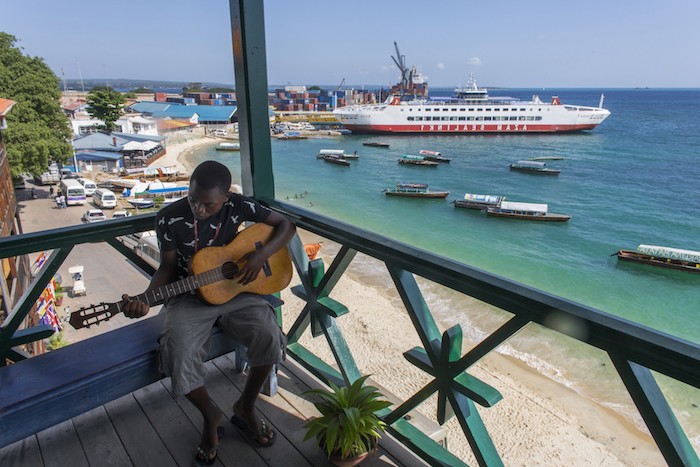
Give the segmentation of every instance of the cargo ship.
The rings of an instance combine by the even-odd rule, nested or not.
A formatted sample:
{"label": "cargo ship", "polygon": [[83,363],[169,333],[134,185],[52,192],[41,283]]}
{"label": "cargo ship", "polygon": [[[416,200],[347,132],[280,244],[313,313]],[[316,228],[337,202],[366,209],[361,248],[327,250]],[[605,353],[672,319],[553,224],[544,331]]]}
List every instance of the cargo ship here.
{"label": "cargo ship", "polygon": [[393,59],[402,73],[402,81],[393,87],[387,99],[381,104],[352,105],[338,108],[333,111],[335,117],[347,128],[356,133],[397,134],[424,133],[453,134],[480,133],[518,134],[523,133],[567,133],[591,130],[604,121],[611,113],[603,107],[604,96],[602,94],[598,107],[564,104],[554,95],[549,102],[543,102],[536,94],[529,102],[510,97],[490,97],[487,89],[478,86],[472,73],[467,86],[455,88],[454,97],[441,97],[429,98],[427,78],[417,73],[415,68],[408,70],[397,46],[397,59]]}

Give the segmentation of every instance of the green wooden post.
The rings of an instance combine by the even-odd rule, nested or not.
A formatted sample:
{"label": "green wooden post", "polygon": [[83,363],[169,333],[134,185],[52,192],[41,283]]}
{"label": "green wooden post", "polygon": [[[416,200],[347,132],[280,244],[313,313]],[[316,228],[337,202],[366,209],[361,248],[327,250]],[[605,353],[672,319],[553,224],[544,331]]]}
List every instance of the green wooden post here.
{"label": "green wooden post", "polygon": [[271,151],[268,102],[268,90],[264,18],[263,4],[262,0],[230,0],[230,8],[234,67],[238,107],[239,131],[241,146],[241,155],[243,194],[260,199],[274,200],[275,195]]}

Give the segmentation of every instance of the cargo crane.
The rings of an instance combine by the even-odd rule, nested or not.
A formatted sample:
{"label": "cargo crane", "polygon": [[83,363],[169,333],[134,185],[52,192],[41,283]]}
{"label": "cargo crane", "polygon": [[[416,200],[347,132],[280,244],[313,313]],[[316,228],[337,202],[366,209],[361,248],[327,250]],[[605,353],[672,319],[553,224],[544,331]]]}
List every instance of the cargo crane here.
{"label": "cargo crane", "polygon": [[396,57],[391,56],[392,59],[401,72],[401,82],[391,88],[391,92],[395,94],[405,95],[410,94],[414,95],[427,96],[427,77],[424,76],[417,71],[415,65],[409,69],[406,65],[405,55],[401,55],[397,42],[394,40],[394,44],[396,52]]}

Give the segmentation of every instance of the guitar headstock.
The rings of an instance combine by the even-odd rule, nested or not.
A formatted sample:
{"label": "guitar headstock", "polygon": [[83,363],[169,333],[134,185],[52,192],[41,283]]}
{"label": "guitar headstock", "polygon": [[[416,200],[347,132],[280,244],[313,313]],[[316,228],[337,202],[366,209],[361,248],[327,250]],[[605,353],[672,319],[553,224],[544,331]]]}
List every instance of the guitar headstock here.
{"label": "guitar headstock", "polygon": [[100,304],[82,308],[70,314],[69,324],[75,329],[79,329],[89,327],[92,325],[98,325],[102,322],[110,319],[116,314],[121,313],[120,303],[108,303],[102,302]]}

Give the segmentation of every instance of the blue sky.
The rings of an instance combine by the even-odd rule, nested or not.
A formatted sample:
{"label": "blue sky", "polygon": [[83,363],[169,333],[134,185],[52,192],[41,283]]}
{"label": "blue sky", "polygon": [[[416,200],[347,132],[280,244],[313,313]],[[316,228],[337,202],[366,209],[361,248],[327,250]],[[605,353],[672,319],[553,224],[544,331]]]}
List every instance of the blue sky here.
{"label": "blue sky", "polygon": [[[481,85],[510,87],[700,87],[700,0],[637,1],[591,0],[583,2],[552,0],[478,2],[465,0],[402,1],[388,0],[357,0],[350,2],[314,0],[265,0],[268,71],[269,84],[338,85],[344,77],[346,84],[389,85],[400,76],[390,57],[395,54],[393,44],[396,40],[409,65],[414,65],[429,78],[430,86],[453,86],[464,82],[473,71]],[[67,78],[122,78],[233,83],[228,1],[224,0],[187,1],[177,0],[124,0],[117,2],[62,0],[0,0],[0,30],[18,37],[26,55],[41,56],[60,77],[62,68]]]}

